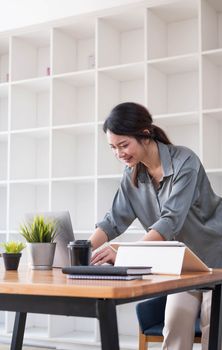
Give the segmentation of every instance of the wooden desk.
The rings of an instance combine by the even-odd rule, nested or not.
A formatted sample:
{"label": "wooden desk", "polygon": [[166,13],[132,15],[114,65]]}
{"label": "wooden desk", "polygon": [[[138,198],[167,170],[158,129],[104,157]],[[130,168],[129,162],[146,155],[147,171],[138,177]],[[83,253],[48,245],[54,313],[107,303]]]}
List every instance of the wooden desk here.
{"label": "wooden desk", "polygon": [[27,313],[36,313],[77,316],[98,318],[100,326],[102,350],[119,350],[119,345],[116,312],[116,305],[127,303],[160,295],[164,295],[189,290],[196,288],[213,288],[212,306],[209,350],[220,350],[221,338],[222,316],[221,310],[222,290],[221,286],[222,282],[222,270],[215,270],[211,273],[191,273],[180,276],[158,275],[149,275],[147,280],[120,281],[78,280],[67,279],[58,268],[51,271],[33,271],[27,268],[20,268],[17,272],[0,270],[0,310],[15,311],[16,315],[11,346],[11,350],[18,350],[22,349],[23,338]]}

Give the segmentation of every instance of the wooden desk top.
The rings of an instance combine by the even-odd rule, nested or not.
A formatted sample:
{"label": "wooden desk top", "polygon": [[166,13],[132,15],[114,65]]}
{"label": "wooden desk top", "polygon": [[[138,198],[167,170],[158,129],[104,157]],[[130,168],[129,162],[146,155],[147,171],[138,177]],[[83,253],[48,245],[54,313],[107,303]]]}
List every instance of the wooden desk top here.
{"label": "wooden desk top", "polygon": [[169,291],[180,287],[199,286],[210,283],[216,282],[222,280],[222,269],[213,270],[213,272],[191,273],[179,276],[173,275],[148,275],[145,280],[121,281],[99,280],[76,280],[68,279],[61,271],[61,269],[54,269],[50,271],[36,271],[24,266],[20,266],[18,271],[5,271],[2,266],[0,270],[0,294],[26,294],[31,295],[54,296],[106,298],[123,298],[138,297],[144,295],[156,293],[163,291]]}

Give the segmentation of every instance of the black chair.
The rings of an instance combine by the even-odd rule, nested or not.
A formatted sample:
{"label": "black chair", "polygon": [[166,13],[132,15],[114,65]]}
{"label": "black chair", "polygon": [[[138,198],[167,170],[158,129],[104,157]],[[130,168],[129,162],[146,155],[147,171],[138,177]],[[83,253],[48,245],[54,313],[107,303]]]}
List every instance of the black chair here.
{"label": "black chair", "polygon": [[[148,350],[148,342],[162,342],[163,340],[162,332],[164,325],[164,317],[166,301],[166,296],[161,297],[157,297],[141,302],[136,305],[136,311],[140,329],[139,336],[139,350]],[[198,318],[195,325],[195,335],[194,342],[200,344],[201,340],[200,319]]]}

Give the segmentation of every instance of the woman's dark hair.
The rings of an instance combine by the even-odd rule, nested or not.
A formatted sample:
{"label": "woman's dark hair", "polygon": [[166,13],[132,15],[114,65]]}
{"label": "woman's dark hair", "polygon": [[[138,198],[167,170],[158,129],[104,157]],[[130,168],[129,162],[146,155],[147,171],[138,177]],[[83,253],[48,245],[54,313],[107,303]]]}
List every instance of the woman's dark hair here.
{"label": "woman's dark hair", "polygon": [[[171,144],[171,143],[165,132],[159,127],[153,124],[153,120],[151,115],[147,109],[143,106],[139,104],[131,102],[126,102],[116,105],[111,111],[109,115],[105,121],[103,125],[103,130],[106,134],[107,130],[108,130],[117,135],[123,135],[133,137],[139,142],[145,139],[149,138],[155,141],[159,141],[165,144]],[[138,186],[138,179],[137,179],[139,172],[144,167],[139,162],[133,171],[132,178],[134,185]],[[145,130],[149,130],[148,134]]]}

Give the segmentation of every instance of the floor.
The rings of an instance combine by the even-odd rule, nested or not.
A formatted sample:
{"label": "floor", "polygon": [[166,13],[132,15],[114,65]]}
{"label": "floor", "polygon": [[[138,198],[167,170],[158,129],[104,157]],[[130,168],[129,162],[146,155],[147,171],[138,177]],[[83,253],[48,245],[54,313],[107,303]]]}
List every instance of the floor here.
{"label": "floor", "polygon": [[[24,346],[23,349],[26,350],[52,350],[52,348],[48,349],[50,348],[34,347]],[[156,343],[156,344],[153,343],[152,345],[151,343],[149,349],[156,350],[161,350],[161,345]],[[10,346],[8,345],[0,345],[0,350],[9,350],[10,348]],[[193,350],[201,350],[201,348],[200,344],[195,344],[193,348]]]}
{"label": "floor", "polygon": [[[157,344],[152,343],[154,344],[150,344],[149,349],[152,350],[150,349],[155,350],[161,350],[161,345],[156,343]],[[193,349],[194,350],[201,350],[201,345],[199,344],[194,344]],[[0,349],[1,350],[1,347]]]}
{"label": "floor", "polygon": [[[23,349],[26,350],[52,350],[52,348],[48,349],[50,348],[35,347],[24,346]],[[5,345],[7,344],[1,345],[0,343],[0,350],[8,350],[10,349],[10,345],[9,344]]]}

